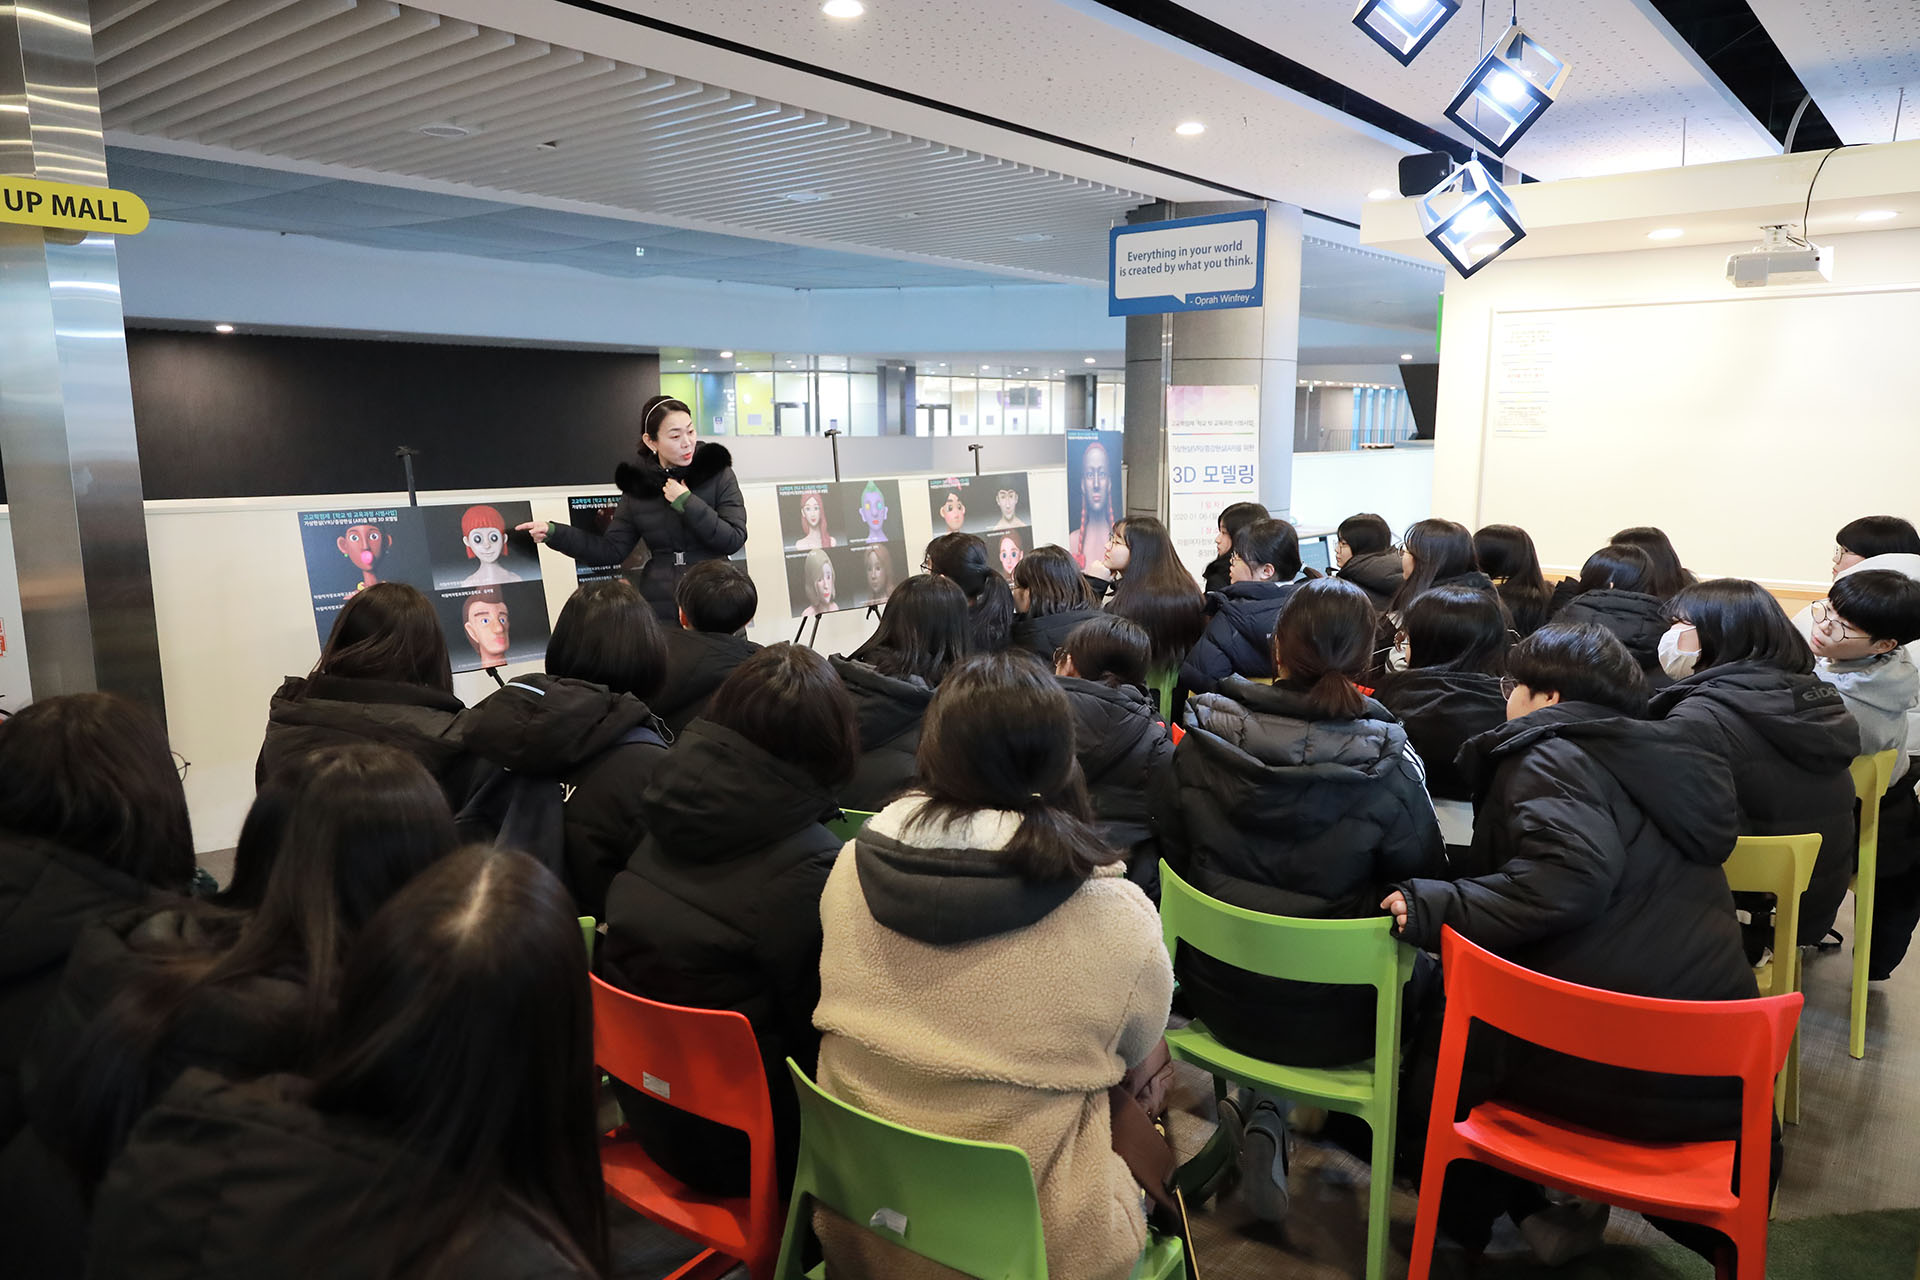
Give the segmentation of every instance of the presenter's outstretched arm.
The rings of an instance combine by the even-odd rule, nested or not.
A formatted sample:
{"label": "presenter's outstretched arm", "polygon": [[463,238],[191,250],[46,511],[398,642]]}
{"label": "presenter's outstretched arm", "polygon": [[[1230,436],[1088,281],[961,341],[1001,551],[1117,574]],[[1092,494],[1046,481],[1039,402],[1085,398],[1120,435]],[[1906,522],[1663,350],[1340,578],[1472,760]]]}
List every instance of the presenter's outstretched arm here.
{"label": "presenter's outstretched arm", "polygon": [[544,522],[531,522],[517,526],[518,530],[531,533],[536,542],[543,542],[557,551],[590,565],[620,565],[632,551],[639,540],[638,530],[627,516],[624,502],[611,521],[604,535],[591,534],[570,525]]}

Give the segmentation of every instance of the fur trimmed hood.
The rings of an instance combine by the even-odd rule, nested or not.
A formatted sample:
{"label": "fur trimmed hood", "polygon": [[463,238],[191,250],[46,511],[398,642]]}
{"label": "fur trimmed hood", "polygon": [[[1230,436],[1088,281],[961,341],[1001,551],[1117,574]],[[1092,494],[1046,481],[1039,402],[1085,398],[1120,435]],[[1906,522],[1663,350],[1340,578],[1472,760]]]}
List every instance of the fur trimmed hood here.
{"label": "fur trimmed hood", "polygon": [[689,465],[683,468],[662,468],[654,455],[643,453],[636,461],[619,464],[615,474],[615,484],[626,494],[637,499],[652,499],[660,496],[669,477],[679,480],[690,488],[697,488],[731,468],[731,454],[725,446],[710,441],[699,441]]}

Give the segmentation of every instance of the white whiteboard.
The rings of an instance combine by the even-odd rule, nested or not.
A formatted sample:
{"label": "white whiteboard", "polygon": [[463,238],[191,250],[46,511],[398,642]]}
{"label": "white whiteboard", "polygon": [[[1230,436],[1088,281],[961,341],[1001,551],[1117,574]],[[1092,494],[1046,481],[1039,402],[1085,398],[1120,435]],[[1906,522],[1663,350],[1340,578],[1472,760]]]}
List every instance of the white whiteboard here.
{"label": "white whiteboard", "polygon": [[1889,289],[1803,293],[1760,292],[1713,300],[1495,312],[1491,319],[1478,508],[1479,521],[1513,523],[1530,530],[1545,564],[1577,565],[1619,528],[1650,523],[1666,529],[1687,565],[1699,572],[1781,583],[1827,581],[1835,530],[1854,517],[1876,513],[1920,518],[1920,284]]}

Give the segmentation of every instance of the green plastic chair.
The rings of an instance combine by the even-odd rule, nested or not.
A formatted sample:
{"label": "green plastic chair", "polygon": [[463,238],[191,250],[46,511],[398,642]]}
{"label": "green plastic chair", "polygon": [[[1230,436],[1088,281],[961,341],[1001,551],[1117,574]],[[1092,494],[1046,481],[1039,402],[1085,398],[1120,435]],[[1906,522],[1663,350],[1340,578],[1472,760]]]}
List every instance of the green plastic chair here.
{"label": "green plastic chair", "polygon": [[1860,805],[1858,853],[1854,880],[1855,912],[1851,989],[1849,1054],[1854,1059],[1864,1058],[1868,975],[1876,897],[1877,857],[1880,801],[1892,783],[1899,752],[1890,750],[1873,755],[1856,757],[1850,766],[1856,797]]}
{"label": "green plastic chair", "polygon": [[1161,864],[1161,916],[1169,956],[1184,942],[1221,962],[1263,976],[1309,982],[1372,987],[1377,991],[1375,1053],[1371,1059],[1338,1068],[1302,1068],[1275,1064],[1235,1052],[1218,1042],[1198,1020],[1165,1035],[1173,1057],[1213,1073],[1217,1096],[1225,1097],[1226,1080],[1357,1116],[1369,1125],[1373,1136],[1369,1198],[1366,1276],[1378,1280],[1386,1274],[1396,1124],[1403,988],[1413,969],[1415,951],[1393,939],[1389,916],[1352,920],[1297,919],[1264,914],[1229,905],[1193,889],[1164,860]]}
{"label": "green plastic chair", "polygon": [[856,837],[870,818],[874,816],[873,811],[843,810],[838,818],[825,822],[827,829],[843,841],[850,840]]}
{"label": "green plastic chair", "polygon": [[1149,687],[1155,698],[1159,717],[1164,721],[1169,721],[1174,691],[1178,681],[1178,668],[1168,668],[1149,674]]}
{"label": "green plastic chair", "polygon": [[[1756,969],[1756,980],[1762,997],[1801,991],[1803,968],[1798,944],[1801,897],[1809,884],[1822,841],[1819,833],[1797,835],[1740,837],[1723,868],[1732,890],[1772,894],[1775,900],[1772,958]],[[1776,1109],[1784,1123],[1800,1123],[1799,1034],[1797,1026],[1785,1067],[1776,1081]]]}
{"label": "green plastic chair", "polygon": [[[982,1280],[1045,1280],[1048,1273],[1037,1193],[1026,1153],[1014,1146],[933,1135],[883,1120],[826,1094],[789,1058],[802,1115],[801,1146],[775,1280],[823,1276],[824,1267],[801,1271],[802,1245],[810,1228],[812,1200],[915,1254]],[[1179,1239],[1154,1237],[1133,1274],[1136,1280],[1159,1280],[1184,1274],[1184,1253]]]}
{"label": "green plastic chair", "polygon": [[597,922],[595,918],[590,916],[582,916],[578,918],[590,965],[593,959],[595,942],[597,931]]}

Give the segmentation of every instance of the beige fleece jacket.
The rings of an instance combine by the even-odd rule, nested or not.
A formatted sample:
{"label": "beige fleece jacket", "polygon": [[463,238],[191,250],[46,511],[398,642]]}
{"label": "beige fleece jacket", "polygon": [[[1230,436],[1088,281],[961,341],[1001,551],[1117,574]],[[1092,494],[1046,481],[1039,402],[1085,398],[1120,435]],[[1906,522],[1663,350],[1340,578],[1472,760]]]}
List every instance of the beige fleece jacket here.
{"label": "beige fleece jacket", "polygon": [[[959,945],[929,945],[879,924],[867,907],[851,843],[834,866],[821,901],[822,924],[819,1081],[832,1094],[896,1123],[960,1137],[1011,1144],[1027,1151],[1036,1182],[1053,1280],[1126,1280],[1147,1238],[1137,1185],[1112,1147],[1106,1090],[1146,1056],[1165,1032],[1173,979],[1156,911],[1118,863],[1103,869],[1034,925]],[[1020,823],[1018,813],[985,811],[949,828],[905,835],[904,823],[924,801],[909,794],[869,820],[868,829],[907,843],[980,850],[984,858],[1005,847]]]}

